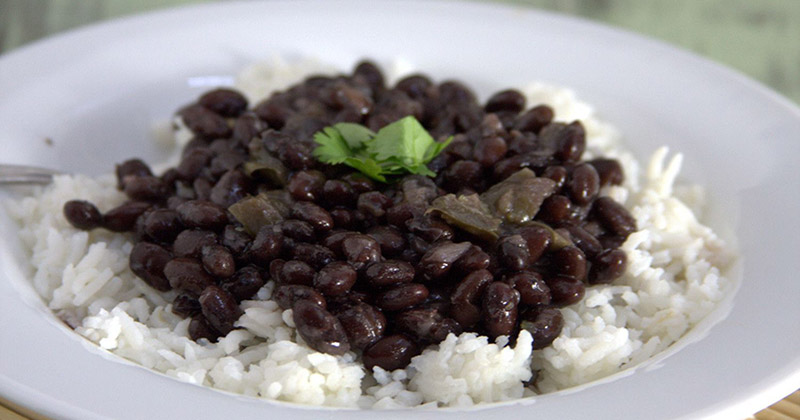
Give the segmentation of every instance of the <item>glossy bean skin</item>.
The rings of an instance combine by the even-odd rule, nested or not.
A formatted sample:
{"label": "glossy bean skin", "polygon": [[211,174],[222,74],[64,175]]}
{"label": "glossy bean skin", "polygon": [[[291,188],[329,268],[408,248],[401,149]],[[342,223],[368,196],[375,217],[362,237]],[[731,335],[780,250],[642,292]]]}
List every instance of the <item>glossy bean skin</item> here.
{"label": "glossy bean skin", "polygon": [[323,232],[331,230],[333,227],[333,220],[330,214],[323,208],[313,203],[304,201],[300,201],[295,203],[291,210],[290,216],[297,219],[304,221],[310,224],[315,230]]}
{"label": "glossy bean skin", "polygon": [[367,267],[364,275],[371,286],[379,288],[398,284],[411,282],[415,276],[415,271],[413,265],[403,261],[393,260],[389,260],[381,262],[376,262]]}
{"label": "glossy bean skin", "polygon": [[167,264],[172,258],[172,254],[161,246],[152,243],[144,242],[139,242],[133,248],[129,257],[129,265],[132,271],[154,289],[162,291],[167,291],[172,289],[170,282],[164,274],[164,269]]}
{"label": "glossy bean skin", "polygon": [[472,244],[465,242],[460,243],[444,242],[429,249],[422,257],[419,264],[419,267],[425,275],[432,279],[436,279],[445,275],[456,261],[469,250]]}
{"label": "glossy bean skin", "polygon": [[356,282],[357,278],[357,272],[346,262],[334,261],[324,267],[314,276],[313,281],[314,287],[326,296],[337,296],[342,295],[351,289]]}
{"label": "glossy bean skin", "polygon": [[187,227],[204,229],[213,231],[220,230],[227,224],[228,220],[227,215],[224,208],[212,202],[200,200],[192,200],[179,205],[176,209],[182,223]]}
{"label": "glossy bean skin", "polygon": [[157,209],[145,215],[144,224],[144,230],[147,236],[158,242],[167,243],[173,241],[178,234],[183,230],[183,226],[177,214],[174,210],[166,209]]}
{"label": "glossy bean skin", "polygon": [[223,335],[225,335],[234,329],[234,324],[243,313],[235,298],[226,291],[215,285],[210,285],[205,288],[198,299],[202,312],[206,319],[212,327]]}
{"label": "glossy bean skin", "polygon": [[64,215],[68,222],[78,229],[86,230],[90,230],[101,226],[103,222],[103,216],[94,204],[83,200],[71,200],[66,202],[63,208]]}
{"label": "glossy bean skin", "polygon": [[353,234],[344,238],[341,243],[343,257],[357,269],[359,269],[365,266],[380,260],[381,256],[380,246],[377,241],[368,235],[358,234]]}
{"label": "glossy bean skin", "polygon": [[303,299],[296,301],[292,307],[293,311],[293,318],[297,331],[306,343],[314,350],[334,355],[341,355],[350,350],[350,345],[344,328],[339,320],[333,315],[315,302]]}
{"label": "glossy bean skin", "polygon": [[313,285],[316,272],[313,268],[304,261],[296,260],[285,261],[281,266],[278,277],[275,280],[280,284],[290,284],[310,286]]}
{"label": "glossy bean skin", "polygon": [[506,269],[510,271],[519,271],[526,268],[530,261],[530,253],[526,242],[521,235],[512,235],[500,239],[498,243],[498,252],[501,264]]}
{"label": "glossy bean skin", "polygon": [[520,303],[527,305],[548,305],[551,301],[550,290],[543,278],[541,274],[534,272],[527,271],[525,272],[515,273],[507,278],[506,282],[519,292],[520,296]]}
{"label": "glossy bean skin", "polygon": [[199,302],[196,297],[193,297],[186,293],[182,293],[175,297],[172,303],[172,312],[183,317],[191,317],[201,313],[201,307]]}
{"label": "glossy bean skin", "polygon": [[453,319],[442,316],[437,309],[428,307],[429,308],[415,308],[404,311],[396,315],[395,320],[396,327],[401,331],[416,338],[419,342],[437,343],[443,340],[451,333],[458,335],[462,330],[461,325]]}
{"label": "glossy bean skin", "polygon": [[295,303],[300,300],[305,300],[310,301],[323,308],[327,308],[327,303],[324,297],[318,292],[311,287],[303,285],[283,285],[276,288],[272,298],[275,300],[282,309],[291,309]]}
{"label": "glossy bean skin", "polygon": [[585,205],[590,203],[598,194],[600,186],[600,178],[597,172],[593,166],[587,163],[583,163],[574,168],[567,186],[571,197],[574,202],[580,205]]}
{"label": "glossy bean skin", "polygon": [[520,299],[520,294],[514,288],[507,284],[502,282],[493,282],[486,287],[483,299],[483,310],[484,318],[483,323],[486,330],[490,337],[497,337],[503,335],[509,335],[512,333],[517,321],[518,310],[518,306]]}
{"label": "glossy bean skin", "polygon": [[236,117],[243,113],[247,108],[248,104],[247,100],[240,92],[230,89],[222,88],[218,88],[202,95],[198,100],[198,104],[224,117]]}
{"label": "glossy bean skin", "polygon": [[[313,244],[299,243],[295,245],[292,254],[293,258],[305,262],[315,269],[320,269],[335,260],[335,255],[331,250],[321,245]],[[352,265],[358,266],[358,262]]]}
{"label": "glossy bean skin", "polygon": [[582,281],[586,277],[587,271],[587,260],[585,254],[578,248],[574,246],[566,246],[553,253],[552,264],[557,275],[570,277],[578,281]]}
{"label": "glossy bean skin", "polygon": [[207,286],[214,285],[214,278],[206,272],[200,261],[192,258],[179,257],[173,259],[166,263],[163,270],[164,274],[172,288],[182,290],[195,295],[200,295]]}
{"label": "glossy bean skin", "polygon": [[232,295],[238,301],[240,301],[252,298],[264,284],[264,280],[259,270],[252,266],[247,266],[240,269],[232,276],[224,280],[220,285],[221,288]]}
{"label": "glossy bean skin", "polygon": [[280,256],[285,242],[283,234],[272,226],[264,226],[258,232],[246,251],[247,256],[250,261],[256,264],[267,264],[272,260]]}
{"label": "glossy bean skin", "polygon": [[201,261],[208,272],[218,278],[226,278],[230,277],[235,273],[236,269],[234,258],[232,254],[224,246],[218,245],[206,245],[201,250]]}
{"label": "glossy bean skin", "polygon": [[138,218],[151,208],[152,204],[141,201],[129,201],[106,212],[103,219],[103,227],[108,230],[115,232],[128,232],[133,230]]}
{"label": "glossy bean skin", "polygon": [[571,277],[554,276],[545,279],[551,293],[551,302],[556,305],[563,306],[570,305],[576,303],[582,299],[585,293],[585,287],[584,283]]}
{"label": "glossy bean skin", "polygon": [[592,209],[592,213],[605,228],[620,236],[625,237],[636,231],[636,221],[630,214],[625,207],[608,197],[600,197],[594,203]]}
{"label": "glossy bean skin", "polygon": [[533,338],[533,342],[532,346],[534,350],[542,349],[550,345],[560,334],[564,325],[564,318],[560,311],[556,308],[545,307],[545,308],[534,310],[526,314],[520,324],[520,328],[529,331]]}
{"label": "glossy bean skin", "polygon": [[548,105],[539,105],[534,107],[517,117],[514,124],[514,128],[521,131],[528,131],[538,133],[540,130],[551,122],[554,116],[554,111]]}
{"label": "glossy bean skin", "polygon": [[133,177],[152,176],[153,174],[148,165],[140,159],[129,159],[120,164],[116,165],[115,170],[117,181],[117,188],[123,191],[126,177]]}
{"label": "glossy bean skin", "polygon": [[409,364],[412,358],[420,353],[418,345],[412,340],[401,334],[394,334],[381,339],[366,349],[363,354],[362,359],[365,367],[370,371],[376,366],[388,371],[404,368]]}
{"label": "glossy bean skin", "polygon": [[611,249],[601,252],[592,262],[589,277],[589,284],[607,284],[622,276],[627,268],[627,256],[624,251],[617,249]]}
{"label": "glossy bean skin", "polygon": [[510,89],[508,90],[500,91],[489,98],[485,107],[485,111],[490,113],[493,112],[504,111],[509,112],[518,113],[525,108],[526,101],[524,96],[517,90]]}
{"label": "glossy bean skin", "polygon": [[373,306],[365,303],[359,303],[359,304],[349,307],[340,312],[336,315],[343,327],[348,337],[349,342],[354,349],[363,350],[380,339],[386,330],[387,322],[386,318],[382,312]]}
{"label": "glossy bean skin", "polygon": [[218,240],[217,235],[213,232],[196,229],[187,229],[177,235],[172,245],[173,253],[178,257],[184,257],[201,258],[202,250],[205,246],[217,244]]}
{"label": "glossy bean skin", "polygon": [[614,185],[620,185],[624,180],[624,172],[619,162],[615,159],[598,158],[588,162],[595,168],[598,174],[600,183],[601,186]]}
{"label": "glossy bean skin", "polygon": [[518,229],[517,232],[524,240],[527,246],[529,254],[529,262],[532,263],[538,261],[551,244],[552,238],[551,232],[543,227],[533,225],[535,226],[528,226]]}
{"label": "glossy bean skin", "polygon": [[429,290],[424,285],[416,283],[409,283],[396,286],[378,295],[376,299],[376,305],[384,310],[391,311],[396,311],[420,304],[426,300],[429,294]]}

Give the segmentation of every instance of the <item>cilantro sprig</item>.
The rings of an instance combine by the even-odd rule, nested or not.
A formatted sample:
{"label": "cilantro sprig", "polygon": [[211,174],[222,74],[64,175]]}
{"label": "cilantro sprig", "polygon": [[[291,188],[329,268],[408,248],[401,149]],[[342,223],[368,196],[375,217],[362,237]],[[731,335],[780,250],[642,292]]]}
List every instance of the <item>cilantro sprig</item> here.
{"label": "cilantro sprig", "polygon": [[426,175],[432,177],[437,175],[426,166],[435,157],[452,141],[452,136],[443,142],[437,142],[413,116],[407,116],[382,128],[376,134],[363,125],[352,123],[338,123],[314,134],[314,141],[319,145],[313,150],[313,155],[322,162],[333,164],[345,164],[380,182],[387,182],[387,176],[401,175],[406,173]]}

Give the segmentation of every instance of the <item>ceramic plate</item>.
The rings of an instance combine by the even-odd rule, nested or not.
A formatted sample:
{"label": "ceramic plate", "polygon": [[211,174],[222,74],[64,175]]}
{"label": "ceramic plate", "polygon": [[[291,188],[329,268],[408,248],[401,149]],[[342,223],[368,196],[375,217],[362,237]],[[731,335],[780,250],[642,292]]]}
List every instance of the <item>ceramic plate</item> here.
{"label": "ceramic plate", "polygon": [[[135,155],[158,162],[159,151],[150,140],[152,123],[164,119],[204,89],[189,82],[207,76],[228,78],[247,65],[274,56],[315,57],[346,69],[363,56],[386,62],[399,56],[437,78],[456,77],[476,86],[481,93],[538,80],[574,88],[580,97],[596,106],[601,116],[621,129],[629,145],[641,160],[663,143],[685,153],[684,178],[707,186],[712,207],[712,225],[736,238],[742,256],[741,285],[724,319],[669,356],[611,380],[522,402],[469,411],[420,411],[413,414],[425,418],[501,419],[514,418],[603,418],[658,419],[748,416],[800,387],[800,257],[800,222],[797,216],[800,199],[800,110],[781,97],[743,77],[700,58],[650,40],[580,20],[531,10],[469,3],[371,1],[226,3],[166,11],[101,24],[43,41],[0,57],[0,147],[3,161],[40,165],[93,174],[108,172],[114,163]],[[182,383],[99,353],[57,321],[37,298],[22,275],[22,254],[11,223],[3,214],[0,247],[0,396],[47,416],[85,419],[218,418],[372,419],[375,412],[308,409],[235,396]],[[385,419],[407,419],[409,411],[381,412]]]}

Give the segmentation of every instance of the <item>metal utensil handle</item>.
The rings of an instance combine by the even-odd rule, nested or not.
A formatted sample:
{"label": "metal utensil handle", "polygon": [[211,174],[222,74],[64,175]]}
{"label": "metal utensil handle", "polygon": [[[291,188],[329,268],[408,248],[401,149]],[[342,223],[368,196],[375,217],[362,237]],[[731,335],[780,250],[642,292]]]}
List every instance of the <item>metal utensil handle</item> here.
{"label": "metal utensil handle", "polygon": [[53,176],[61,172],[44,168],[21,165],[5,164],[0,164],[0,185],[13,184],[48,184],[52,182]]}

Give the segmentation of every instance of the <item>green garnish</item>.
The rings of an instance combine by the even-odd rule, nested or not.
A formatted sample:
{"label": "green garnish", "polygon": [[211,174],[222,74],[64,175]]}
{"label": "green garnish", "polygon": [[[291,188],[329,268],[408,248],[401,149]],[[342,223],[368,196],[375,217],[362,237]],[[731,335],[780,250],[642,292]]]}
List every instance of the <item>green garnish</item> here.
{"label": "green garnish", "polygon": [[361,125],[352,123],[338,123],[314,134],[314,140],[318,145],[312,153],[320,161],[331,164],[345,164],[380,182],[387,182],[387,176],[400,175],[407,173],[425,175],[433,178],[436,174],[425,166],[442,151],[452,140],[452,136],[443,142],[437,142],[413,116],[407,116],[382,128],[376,133]]}

